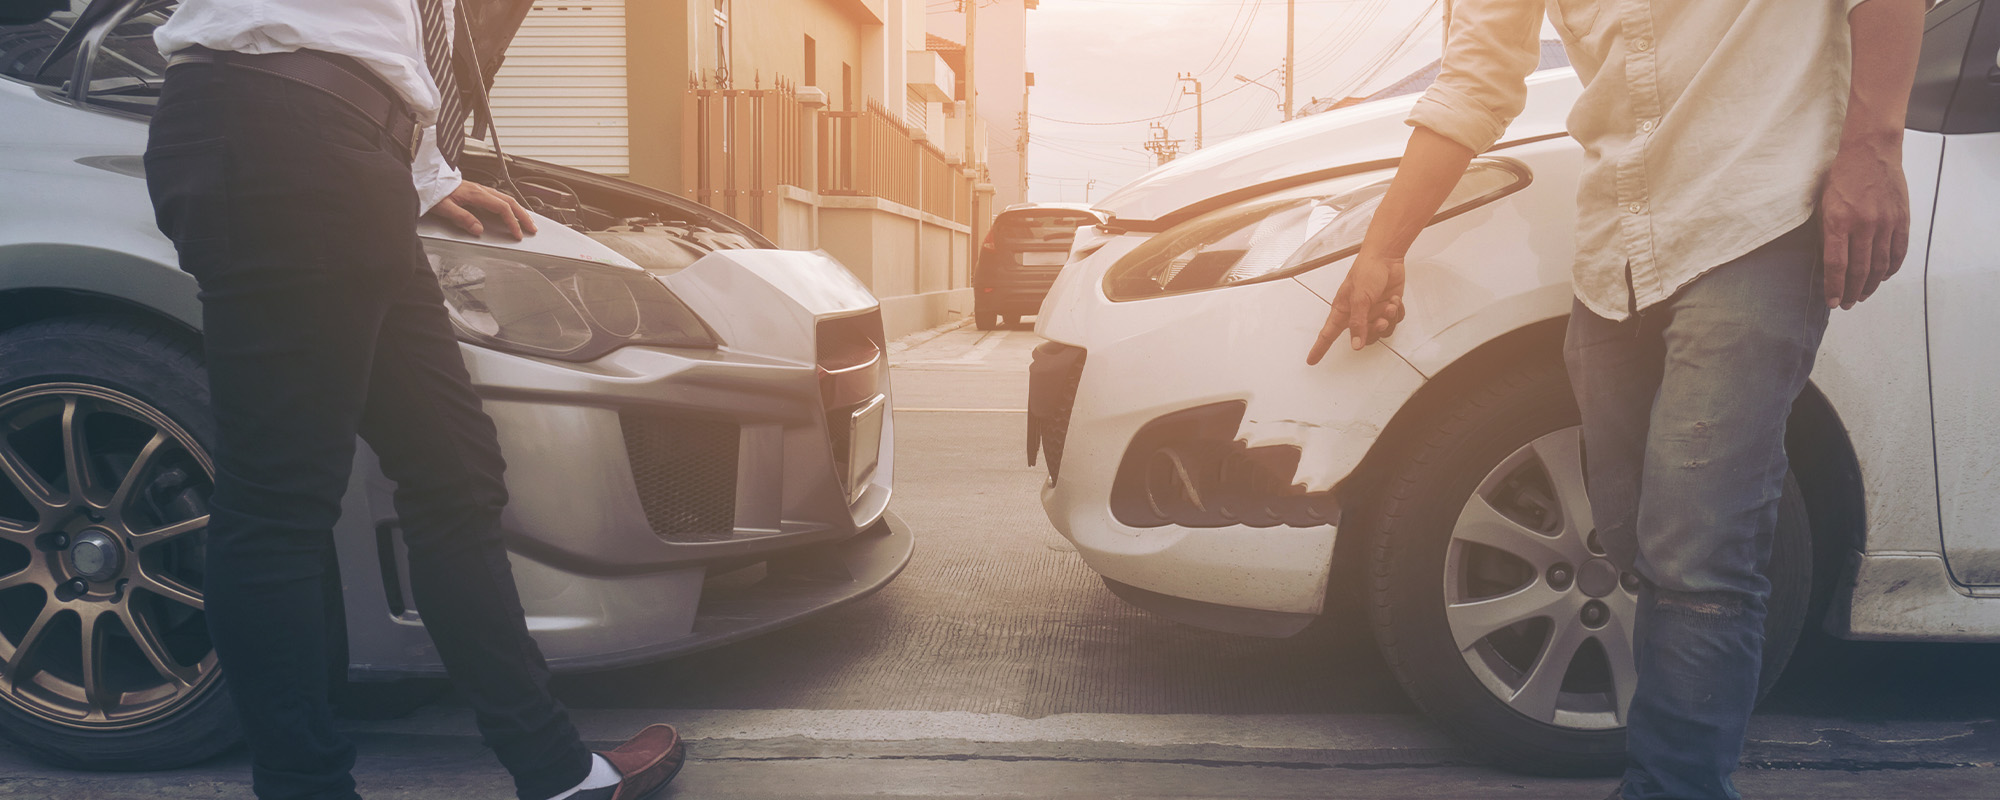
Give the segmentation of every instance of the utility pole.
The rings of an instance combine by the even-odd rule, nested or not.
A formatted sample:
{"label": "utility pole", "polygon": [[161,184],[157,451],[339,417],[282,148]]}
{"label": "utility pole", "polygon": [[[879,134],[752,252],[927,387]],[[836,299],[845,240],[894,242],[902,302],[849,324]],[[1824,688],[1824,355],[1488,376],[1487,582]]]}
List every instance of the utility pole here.
{"label": "utility pole", "polygon": [[972,229],[968,238],[967,265],[977,264],[984,233],[982,221],[979,216],[977,186],[980,179],[975,165],[976,145],[976,120],[975,45],[977,0],[960,0],[966,22],[964,57],[964,110],[962,122],[964,130],[963,164],[970,177],[967,186],[967,207]]}
{"label": "utility pole", "polygon": [[1284,97],[1283,120],[1290,121],[1293,117],[1293,94],[1296,81],[1295,56],[1295,20],[1296,0],[1287,0],[1286,39],[1286,52],[1284,62]]}
{"label": "utility pole", "polygon": [[1031,90],[1034,85],[1034,72],[1027,72],[1024,76],[1021,111],[1019,112],[1017,126],[1017,155],[1019,167],[1018,186],[1018,200],[1026,203],[1029,183],[1028,173],[1029,153],[1030,102]]}
{"label": "utility pole", "polygon": [[[1182,82],[1181,93],[1194,95],[1197,124],[1197,131],[1194,141],[1194,149],[1198,150],[1202,148],[1204,143],[1204,135],[1202,85],[1200,79],[1192,74],[1183,72],[1179,74],[1179,81]],[[1194,89],[1190,93],[1185,84],[1191,82]]]}
{"label": "utility pole", "polygon": [[1173,160],[1177,156],[1179,147],[1182,140],[1168,138],[1168,129],[1161,123],[1155,122],[1150,124],[1150,131],[1152,135],[1144,145],[1145,149],[1153,153],[1156,159],[1156,165],[1163,165]]}

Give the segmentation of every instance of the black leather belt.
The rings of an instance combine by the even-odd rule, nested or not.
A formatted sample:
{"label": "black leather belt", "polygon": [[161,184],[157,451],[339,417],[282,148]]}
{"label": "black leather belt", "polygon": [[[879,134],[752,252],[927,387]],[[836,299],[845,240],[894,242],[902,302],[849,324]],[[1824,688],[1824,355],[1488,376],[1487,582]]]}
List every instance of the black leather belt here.
{"label": "black leather belt", "polygon": [[334,96],[382,128],[406,160],[413,159],[420,129],[415,117],[401,97],[373,76],[365,67],[349,58],[310,50],[261,54],[247,54],[193,46],[175,52],[168,61],[168,69],[188,64],[222,65],[261,72],[300,83]]}

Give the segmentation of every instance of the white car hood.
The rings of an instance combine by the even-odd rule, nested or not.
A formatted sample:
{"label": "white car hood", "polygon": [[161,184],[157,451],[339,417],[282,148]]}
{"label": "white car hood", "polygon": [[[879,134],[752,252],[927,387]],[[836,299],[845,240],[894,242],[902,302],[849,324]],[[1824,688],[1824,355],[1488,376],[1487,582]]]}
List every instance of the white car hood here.
{"label": "white car hood", "polygon": [[[1288,178],[1366,162],[1400,158],[1409,136],[1405,119],[1420,95],[1407,95],[1349,107],[1262,129],[1177,159],[1141,176],[1095,204],[1096,209],[1117,220],[1151,221],[1218,196]],[[1525,109],[1509,128],[1506,142],[1565,132],[1565,118],[1582,88],[1572,68],[1542,71],[1528,77],[1528,99]]]}

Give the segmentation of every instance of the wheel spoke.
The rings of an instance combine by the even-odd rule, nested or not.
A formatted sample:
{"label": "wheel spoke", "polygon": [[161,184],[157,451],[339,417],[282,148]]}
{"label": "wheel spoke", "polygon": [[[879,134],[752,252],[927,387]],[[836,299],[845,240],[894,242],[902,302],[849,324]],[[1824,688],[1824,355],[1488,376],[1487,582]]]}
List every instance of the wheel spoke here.
{"label": "wheel spoke", "polygon": [[65,467],[70,502],[82,501],[96,507],[104,507],[92,495],[92,478],[89,466],[90,449],[86,437],[85,419],[90,412],[84,408],[82,398],[68,397],[64,401],[64,408],[61,421]]}
{"label": "wheel spoke", "polygon": [[38,616],[19,640],[16,647],[5,663],[4,677],[16,687],[20,686],[25,676],[21,671],[29,665],[36,649],[40,643],[49,623],[56,617],[60,610],[60,605],[52,600],[46,602]]}
{"label": "wheel spoke", "polygon": [[111,509],[120,513],[126,509],[137,486],[162,449],[171,439],[163,432],[155,432],[154,436],[143,446],[130,467],[122,478],[109,503]]}
{"label": "wheel spoke", "polygon": [[1582,537],[1593,529],[1594,523],[1586,489],[1582,458],[1580,429],[1572,427],[1543,436],[1531,445],[1549,477],[1563,516],[1564,535]]}
{"label": "wheel spoke", "polygon": [[27,546],[32,546],[32,540],[42,531],[39,523],[30,523],[0,518],[0,540],[11,541]]}
{"label": "wheel spoke", "polygon": [[1518,689],[1508,701],[1510,706],[1534,719],[1545,722],[1553,722],[1562,684],[1579,649],[1587,637],[1581,624],[1573,619],[1559,619],[1554,621],[1550,635],[1544,647]]}
{"label": "wheel spoke", "polygon": [[1636,661],[1631,634],[1634,620],[1629,613],[1622,615],[1614,607],[1609,622],[1594,634],[1604,651],[1609,664],[1616,705],[1616,714],[1619,724],[1625,724],[1637,682]]}
{"label": "wheel spoke", "polygon": [[40,568],[38,560],[32,560],[29,564],[14,572],[0,577],[0,592],[23,586],[40,584],[44,574],[44,570]]}
{"label": "wheel spoke", "polygon": [[199,676],[198,668],[178,665],[164,645],[152,620],[128,602],[119,606],[118,614],[138,648],[157,672],[180,687],[191,686]]}
{"label": "wheel spoke", "polygon": [[205,609],[205,603],[200,593],[173,578],[142,568],[139,577],[137,587],[169,601],[200,610]]}
{"label": "wheel spoke", "polygon": [[0,437],[0,471],[29,501],[45,513],[61,507],[54,490],[6,442],[4,437]]}
{"label": "wheel spoke", "polygon": [[104,612],[94,609],[92,613],[81,614],[81,680],[89,718],[101,718],[111,706],[107,703],[103,657],[103,626],[99,624]]}
{"label": "wheel spoke", "polygon": [[1531,583],[1506,595],[1462,603],[1451,604],[1446,607],[1447,621],[1457,645],[1462,652],[1493,633],[1516,623],[1542,617],[1562,617],[1576,604],[1569,595],[1555,591],[1539,578]]}
{"label": "wheel spoke", "polygon": [[1553,538],[1532,530],[1506,517],[1485,498],[1475,493],[1468,500],[1454,528],[1453,537],[1458,540],[1489,546],[1520,558],[1540,572],[1559,562],[1580,563],[1584,559],[1578,557],[1582,549],[1580,542]]}
{"label": "wheel spoke", "polygon": [[134,550],[141,549],[196,531],[205,529],[209,524],[210,516],[205,514],[200,516],[147,531],[133,533],[128,538],[128,542]]}

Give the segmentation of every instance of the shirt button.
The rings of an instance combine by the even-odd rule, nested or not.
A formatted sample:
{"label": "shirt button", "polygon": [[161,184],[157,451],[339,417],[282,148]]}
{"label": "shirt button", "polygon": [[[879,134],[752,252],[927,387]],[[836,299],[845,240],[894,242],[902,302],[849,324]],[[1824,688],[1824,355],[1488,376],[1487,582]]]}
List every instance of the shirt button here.
{"label": "shirt button", "polygon": [[1650,49],[1651,42],[1650,38],[1642,37],[1636,39],[1633,45],[1635,49],[1642,52]]}
{"label": "shirt button", "polygon": [[1640,132],[1649,133],[1655,128],[1655,121],[1648,119],[1650,120],[1645,120],[1640,123]]}
{"label": "shirt button", "polygon": [[1625,210],[1632,214],[1638,214],[1642,212],[1643,208],[1643,204],[1634,202],[1636,203],[1630,203],[1625,206]]}

